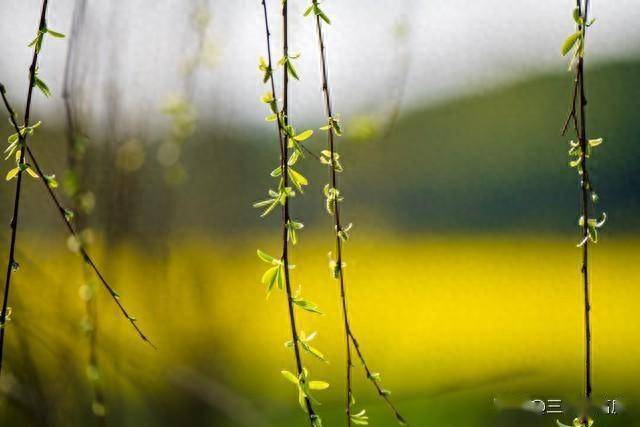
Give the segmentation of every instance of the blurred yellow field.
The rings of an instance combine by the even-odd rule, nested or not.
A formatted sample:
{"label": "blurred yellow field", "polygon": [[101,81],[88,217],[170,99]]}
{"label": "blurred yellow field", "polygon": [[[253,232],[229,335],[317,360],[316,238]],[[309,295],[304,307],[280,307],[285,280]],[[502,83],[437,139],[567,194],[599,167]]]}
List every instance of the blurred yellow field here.
{"label": "blurred yellow field", "polygon": [[[579,253],[570,237],[496,235],[470,236],[425,235],[417,237],[382,234],[348,243],[346,275],[353,318],[352,324],[368,360],[400,403],[413,399],[476,390],[490,396],[579,396],[582,384],[582,309],[578,266]],[[276,254],[276,242],[266,236],[233,242],[192,237],[174,240],[164,259],[139,247],[125,247],[97,255],[108,267],[107,273],[129,307],[158,348],[157,352],[142,343],[99,288],[101,357],[108,389],[129,393],[144,401],[149,393],[169,393],[164,387],[189,387],[186,373],[195,372],[268,413],[294,403],[295,389],[280,376],[280,369],[292,369],[292,357],[282,343],[289,339],[284,295],[276,289],[268,300],[260,278],[263,265],[254,254],[257,247]],[[21,247],[33,255],[23,260],[16,282],[14,310],[8,332],[10,346],[17,347],[22,333],[34,352],[48,362],[42,373],[50,387],[59,387],[66,370],[81,368],[87,347],[78,326],[85,307],[77,294],[81,281],[79,260],[66,251],[32,250],[43,245],[30,236]],[[637,396],[633,382],[620,381],[640,374],[640,349],[632,343],[640,331],[635,303],[639,296],[637,270],[629,267],[640,263],[635,241],[610,238],[595,248],[593,255],[594,380],[598,385],[597,399]],[[319,316],[298,312],[300,326],[307,332],[318,331],[317,346],[329,358],[329,365],[307,360],[313,377],[329,380],[333,387],[317,396],[328,405],[342,401],[343,343],[336,282],[330,277],[326,256],[332,242],[304,234],[294,256],[293,283],[326,314]],[[367,403],[375,397],[368,383],[358,379],[355,395]],[[9,352],[9,369],[21,353]]]}

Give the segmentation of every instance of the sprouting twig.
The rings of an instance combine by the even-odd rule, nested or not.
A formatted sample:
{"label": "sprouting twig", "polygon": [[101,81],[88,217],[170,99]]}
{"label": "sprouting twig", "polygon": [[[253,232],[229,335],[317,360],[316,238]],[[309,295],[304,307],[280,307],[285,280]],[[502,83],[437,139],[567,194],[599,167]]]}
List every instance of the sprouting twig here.
{"label": "sprouting twig", "polygon": [[588,21],[590,0],[576,0],[576,6],[572,14],[578,30],[566,39],[562,47],[563,56],[573,51],[573,58],[570,64],[570,70],[574,68],[575,75],[569,112],[562,128],[563,136],[567,131],[571,122],[577,138],[577,142],[570,141],[570,166],[577,169],[580,180],[581,204],[581,216],[578,222],[581,230],[581,240],[578,246],[582,248],[582,256],[581,269],[583,292],[584,324],[585,350],[584,384],[585,406],[581,417],[574,420],[574,425],[586,426],[591,424],[588,414],[592,393],[592,357],[591,312],[589,265],[589,252],[591,244],[598,242],[598,229],[604,225],[607,216],[603,213],[601,221],[590,217],[592,206],[594,211],[598,198],[590,178],[588,166],[588,160],[592,154],[593,149],[603,142],[602,138],[592,139],[587,138],[587,127],[586,110],[587,102],[585,86],[585,62],[584,57],[587,28],[593,24],[594,20]]}
{"label": "sprouting twig", "polygon": [[[297,328],[290,276],[289,253],[289,235],[288,228],[291,221],[289,201],[289,197],[286,197],[281,209],[282,213],[282,253],[281,260],[283,264],[285,287],[293,348],[298,378],[304,378],[304,368],[302,362],[300,347],[300,340]],[[283,84],[283,104],[281,117],[276,119],[280,150],[280,167],[284,189],[289,186],[289,176],[288,147],[285,129],[288,125],[288,96],[289,74],[285,68]],[[262,0],[267,46],[267,58],[269,78],[275,112],[279,111],[274,82],[269,23],[266,0]],[[288,2],[284,1],[282,5],[283,33],[283,57],[288,59]],[[318,426],[319,418],[308,395],[303,395],[304,404],[310,425],[314,427]]]}
{"label": "sprouting twig", "polygon": [[[23,171],[21,167],[18,172],[16,186],[12,219],[10,224],[11,230],[11,236],[5,281],[2,309],[0,313],[0,374],[2,369],[3,356],[4,352],[4,342],[10,289],[12,273],[16,268],[15,253],[19,216],[20,200]],[[36,81],[36,74],[39,50],[37,45],[34,49],[31,65],[29,69],[29,82],[24,119],[25,130],[29,124],[31,108],[31,103],[33,91]],[[23,148],[20,152],[19,165],[24,164],[25,152],[27,147],[28,131],[23,136],[18,127],[18,137]],[[48,4],[48,0],[43,0],[38,30],[38,36],[46,27],[46,15]],[[0,84],[0,92],[5,100],[5,90],[4,86]]]}
{"label": "sprouting twig", "polygon": [[[20,136],[22,145],[29,156],[37,172],[42,178],[42,182],[56,207],[58,212],[68,231],[78,244],[78,248],[84,262],[90,267],[109,294],[120,310],[139,335],[141,339],[155,348],[153,344],[142,331],[137,324],[136,318],[129,314],[121,302],[119,294],[114,289],[107,281],[102,274],[84,246],[80,237],[71,222],[69,210],[65,209],[51,187],[36,157],[30,147],[26,146],[26,137]],[[2,98],[6,108],[10,116],[11,123],[16,131],[20,135],[20,129],[17,123],[15,113],[8,101],[4,90],[2,90]],[[1,339],[4,329],[0,329],[0,339]]]}
{"label": "sprouting twig", "polygon": [[355,337],[350,324],[344,273],[343,250],[343,241],[347,239],[350,226],[344,227],[341,221],[340,210],[340,202],[342,198],[339,191],[337,175],[343,169],[339,162],[339,156],[336,151],[335,136],[340,135],[341,131],[333,111],[329,86],[326,48],[322,30],[323,22],[329,24],[330,20],[321,9],[317,0],[312,0],[312,5],[306,10],[305,15],[314,14],[318,40],[321,75],[321,80],[327,124],[322,128],[327,131],[328,151],[328,160],[323,161],[329,165],[330,181],[330,188],[325,189],[329,211],[334,219],[334,227],[336,258],[333,262],[333,275],[339,280],[340,294],[345,339],[346,361],[346,426],[350,427],[353,423],[360,423],[365,422],[364,411],[357,414],[352,414],[351,406],[354,402],[352,386],[352,369],[353,365],[351,345],[355,348],[356,354],[363,366],[367,377],[372,383],[380,396],[387,404],[400,424],[406,425],[406,422],[390,399],[388,391],[382,388],[377,374],[372,372],[366,362],[358,342]]}

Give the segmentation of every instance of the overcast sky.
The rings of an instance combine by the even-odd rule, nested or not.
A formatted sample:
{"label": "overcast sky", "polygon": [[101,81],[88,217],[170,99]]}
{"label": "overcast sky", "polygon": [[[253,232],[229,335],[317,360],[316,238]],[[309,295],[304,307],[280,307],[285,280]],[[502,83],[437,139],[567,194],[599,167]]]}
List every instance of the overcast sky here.
{"label": "overcast sky", "polygon": [[[394,97],[407,69],[405,108],[436,101],[522,77],[523,73],[560,71],[566,68],[566,60],[558,55],[561,42],[572,30],[572,0],[326,0],[322,5],[334,23],[326,31],[335,108],[344,114],[374,111],[387,99]],[[170,93],[184,90],[179,66],[196,50],[197,38],[191,24],[195,0],[88,0],[88,14],[79,58],[87,63],[85,84],[100,89],[110,79],[117,81],[120,103],[129,116],[162,117],[158,112],[162,103]],[[220,122],[236,124],[260,121],[265,109],[257,99],[266,89],[261,83],[257,69],[257,57],[266,54],[261,6],[258,0],[202,1],[208,5],[212,19],[206,35],[216,54],[213,68],[201,67],[195,74],[196,99],[202,117],[213,117]],[[0,78],[9,88],[10,96],[20,99],[24,97],[30,52],[26,45],[33,37],[39,13],[40,0],[3,0],[0,4]],[[591,62],[636,57],[640,50],[640,0],[592,0],[592,16],[598,19],[590,34],[588,45]],[[297,63],[302,78],[292,86],[293,102],[292,114],[307,119],[322,112],[316,39],[312,20],[302,18],[302,12],[309,1],[290,0],[291,50],[302,54]],[[42,54],[41,75],[54,91],[54,100],[45,101],[38,97],[35,110],[41,114],[61,111],[60,92],[67,44],[65,40],[50,39]],[[68,34],[74,0],[50,0],[49,26]],[[279,0],[270,0],[274,49],[278,52],[280,43]],[[104,92],[97,89],[91,103],[95,116],[100,117]],[[397,36],[397,27],[405,28],[405,38]]]}

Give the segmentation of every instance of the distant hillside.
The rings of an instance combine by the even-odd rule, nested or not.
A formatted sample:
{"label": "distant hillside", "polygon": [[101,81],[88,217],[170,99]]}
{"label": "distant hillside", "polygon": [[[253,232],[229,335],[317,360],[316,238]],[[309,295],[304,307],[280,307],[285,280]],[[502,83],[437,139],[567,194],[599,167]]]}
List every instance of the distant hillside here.
{"label": "distant hillside", "polygon": [[[568,108],[572,75],[567,74],[542,77],[413,113],[399,122],[395,133],[385,143],[352,145],[346,151],[350,201],[356,200],[364,207],[370,206],[382,209],[391,221],[405,226],[423,228],[489,228],[548,229],[564,228],[575,215],[578,204],[577,175],[567,165],[567,139],[558,134]],[[602,198],[601,206],[610,213],[611,226],[638,229],[640,222],[640,63],[620,63],[587,70],[589,136],[605,138],[605,143],[593,158],[593,180]]]}
{"label": "distant hillside", "polygon": [[[559,137],[559,130],[568,107],[571,79],[569,72],[544,76],[408,114],[400,120],[388,139],[362,142],[339,139],[346,171],[343,176],[347,218],[359,224],[390,225],[397,229],[435,231],[507,230],[530,231],[555,230],[574,231],[578,209],[578,187],[576,173],[567,166],[567,138]],[[184,158],[189,179],[177,194],[171,195],[164,186],[155,157],[155,146],[149,150],[144,167],[129,179],[119,180],[120,194],[130,193],[125,209],[129,229],[151,234],[168,229],[201,227],[220,233],[234,233],[240,230],[265,229],[250,204],[265,194],[269,184],[268,173],[276,164],[273,133],[256,134],[247,140],[212,129],[208,132],[202,122],[197,139],[185,145]],[[605,138],[605,142],[592,159],[593,180],[601,196],[601,205],[610,216],[609,230],[640,230],[640,62],[628,62],[588,69],[587,80],[589,98],[588,115],[590,136]],[[295,198],[295,212],[309,224],[319,219],[326,225],[321,189],[327,178],[326,171],[310,160],[302,167],[313,183],[303,200]],[[107,195],[113,188],[110,168],[97,146],[89,148],[91,155],[92,187],[97,189],[99,211],[103,209]],[[64,162],[65,150],[55,151],[61,142],[59,133],[54,135],[41,134],[34,139],[35,148],[60,175]],[[56,222],[54,210],[27,209],[27,224],[40,223],[43,215]],[[12,187],[4,184],[0,189],[1,206],[9,206]],[[325,145],[324,138],[314,137],[310,145],[318,150]],[[35,200],[27,197],[26,205],[47,203],[43,193]],[[103,215],[95,215],[96,222],[109,220]]]}

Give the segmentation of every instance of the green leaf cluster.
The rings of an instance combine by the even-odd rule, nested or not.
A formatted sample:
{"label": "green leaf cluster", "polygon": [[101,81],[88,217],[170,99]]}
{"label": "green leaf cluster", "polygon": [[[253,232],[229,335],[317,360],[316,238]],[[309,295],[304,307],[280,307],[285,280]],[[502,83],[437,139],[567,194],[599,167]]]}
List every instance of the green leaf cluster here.
{"label": "green leaf cluster", "polygon": [[368,425],[369,423],[369,418],[366,414],[366,410],[364,410],[364,409],[356,413],[352,414],[351,415],[351,422],[356,425]]}
{"label": "green leaf cluster", "polygon": [[281,371],[281,372],[285,379],[296,385],[298,389],[298,400],[301,407],[307,413],[306,400],[307,399],[319,406],[321,403],[315,399],[311,393],[311,391],[319,391],[328,389],[330,384],[324,381],[313,380],[309,380],[308,370],[304,367],[299,377],[290,372],[285,370]]}
{"label": "green leaf cluster", "polygon": [[[583,166],[584,162],[592,155],[594,148],[600,146],[603,142],[603,138],[587,139],[584,150],[581,143],[569,141],[569,166],[576,169],[578,174],[581,178],[586,189],[590,195],[591,201],[594,205],[598,203],[599,197],[587,176],[585,177]],[[603,213],[600,220],[590,218],[586,220],[586,232],[582,239],[576,246],[581,247],[589,241],[597,243],[599,239],[598,229],[602,228],[606,220],[606,213]],[[585,229],[585,219],[582,215],[578,221],[579,227]]]}
{"label": "green leaf cluster", "polygon": [[284,206],[288,197],[295,197],[295,193],[291,187],[283,187],[283,180],[281,182],[277,192],[271,189],[268,192],[269,198],[257,202],[252,205],[255,208],[266,208],[261,215],[261,217],[265,217],[274,210],[276,206],[280,205]]}
{"label": "green leaf cluster", "polygon": [[14,152],[22,145],[25,138],[29,136],[33,135],[34,132],[41,124],[40,120],[34,124],[30,126],[19,126],[19,132],[11,134],[7,139],[8,145],[4,152],[6,155],[5,160],[9,159]]}
{"label": "green leaf cluster", "polygon": [[278,62],[278,64],[284,67],[286,72],[294,79],[299,80],[299,75],[293,63],[293,60],[300,58],[300,54],[294,54],[296,55],[283,56]]}
{"label": "green leaf cluster", "polygon": [[340,276],[342,269],[346,267],[347,266],[346,262],[342,261],[339,266],[337,260],[333,259],[332,253],[330,251],[328,255],[329,261],[329,268],[331,272],[331,274],[334,279],[338,279]]}
{"label": "green leaf cluster", "polygon": [[330,19],[329,18],[319,6],[319,1],[315,0],[313,0],[312,5],[307,8],[304,13],[305,17],[309,16],[313,11],[313,14],[321,19],[326,23],[330,25],[331,23]]}
{"label": "green leaf cluster", "polygon": [[[304,331],[300,331],[298,341],[301,347],[306,351],[316,358],[325,363],[329,363],[328,362],[324,355],[316,348],[310,345],[310,342],[317,336],[317,332],[313,332],[307,336]],[[285,347],[289,348],[293,348],[293,341],[289,341],[285,342]]]}
{"label": "green leaf cluster", "polygon": [[593,149],[603,143],[603,138],[599,138],[595,139],[590,139],[586,142],[584,151],[579,141],[570,141],[568,155],[569,153],[569,166],[576,169],[579,175],[582,176],[583,174],[583,169],[582,165],[583,161],[583,158],[588,158],[592,155]]}
{"label": "green leaf cluster", "polygon": [[[586,221],[587,229],[587,234],[581,242],[576,246],[581,247],[589,240],[596,244],[599,239],[598,229],[602,228],[606,221],[607,217],[606,213],[603,212],[600,220],[594,218],[590,218]],[[584,228],[585,224],[585,220],[584,216],[581,216],[578,221],[579,227]]]}
{"label": "green leaf cluster", "polygon": [[285,274],[284,263],[281,259],[277,259],[258,249],[257,254],[262,261],[271,265],[263,274],[261,280],[262,283],[267,286],[267,294],[270,294],[276,284],[281,291],[284,287]]}
{"label": "green leaf cluster", "polygon": [[260,57],[259,60],[259,67],[258,65],[259,70],[263,72],[263,83],[267,83],[271,77],[272,75],[272,69],[267,62],[264,57]]}
{"label": "green leaf cluster", "polygon": [[338,118],[330,117],[328,119],[328,124],[323,126],[319,128],[320,130],[327,131],[331,130],[338,136],[342,136],[342,130],[340,125],[340,121]]}
{"label": "green leaf cluster", "polygon": [[575,50],[569,65],[569,69],[571,70],[579,58],[584,57],[584,41],[586,32],[586,28],[590,27],[596,20],[592,20],[586,24],[584,18],[581,14],[580,9],[576,7],[573,11],[572,15],[578,29],[566,38],[561,47],[561,52],[564,57],[575,48]]}
{"label": "green leaf cluster", "polygon": [[33,80],[33,86],[37,88],[45,97],[49,97],[51,96],[51,92],[48,86],[39,76],[39,71],[37,68],[34,73]]}
{"label": "green leaf cluster", "polygon": [[343,201],[343,197],[340,195],[340,191],[329,184],[326,184],[323,190],[325,196],[326,202],[326,209],[329,214],[333,216],[335,213],[335,207],[338,202]]}
{"label": "green leaf cluster", "polygon": [[49,35],[55,38],[59,38],[60,39],[65,38],[65,35],[59,32],[44,27],[44,28],[38,30],[36,37],[28,44],[28,47],[31,47],[35,49],[36,53],[39,53],[41,50],[45,35]]}
{"label": "green leaf cluster", "polygon": [[8,171],[6,175],[6,180],[9,181],[17,176],[23,172],[27,172],[31,177],[35,178],[39,178],[39,175],[33,170],[29,164],[25,162],[21,162],[21,150],[17,150],[15,153],[15,159],[16,167]]}

